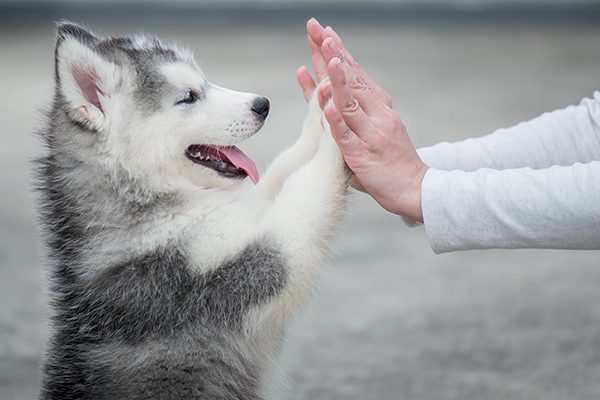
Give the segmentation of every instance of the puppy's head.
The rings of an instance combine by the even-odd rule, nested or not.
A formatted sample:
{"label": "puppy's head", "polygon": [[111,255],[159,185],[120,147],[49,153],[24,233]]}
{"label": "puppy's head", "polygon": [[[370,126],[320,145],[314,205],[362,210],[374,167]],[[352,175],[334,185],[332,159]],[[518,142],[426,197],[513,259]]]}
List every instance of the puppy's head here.
{"label": "puppy's head", "polygon": [[246,176],[256,183],[259,177],[256,165],[235,145],[259,131],[269,113],[269,102],[265,97],[225,89],[212,84],[205,77],[189,52],[148,37],[123,37],[99,38],[80,26],[70,23],[61,23],[58,27],[58,39],[56,49],[56,112],[64,113],[78,138],[62,139],[69,142],[71,149],[80,152],[81,162],[94,163],[108,171],[118,170],[158,191],[173,191],[196,187],[225,189],[238,185]]}

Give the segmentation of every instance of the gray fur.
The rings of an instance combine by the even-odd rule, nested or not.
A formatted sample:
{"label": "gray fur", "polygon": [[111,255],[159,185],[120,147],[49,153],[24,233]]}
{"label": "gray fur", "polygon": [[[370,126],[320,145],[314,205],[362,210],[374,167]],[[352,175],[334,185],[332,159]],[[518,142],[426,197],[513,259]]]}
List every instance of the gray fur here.
{"label": "gray fur", "polygon": [[241,324],[245,312],[267,300],[285,284],[285,275],[278,254],[267,246],[255,245],[245,250],[240,256],[208,274],[193,274],[186,264],[186,257],[178,250],[168,249],[133,260],[125,265],[111,266],[96,278],[86,281],[62,268],[54,271],[55,332],[45,366],[45,382],[41,399],[75,399],[212,398],[245,399],[258,398],[257,388],[259,360],[248,359],[239,348],[246,346]]}
{"label": "gray fur", "polygon": [[[132,37],[111,37],[101,40],[85,29],[78,25],[64,21],[57,26],[57,48],[66,37],[73,37],[93,50],[106,59],[118,65],[128,64],[134,68],[138,77],[135,95],[137,101],[141,102],[145,107],[139,108],[149,113],[160,107],[160,100],[165,97],[164,92],[169,89],[164,77],[156,71],[156,66],[166,62],[174,62],[180,60],[189,61],[187,57],[176,49],[168,47],[155,37],[140,37],[138,44]],[[56,73],[57,85],[59,79]]]}
{"label": "gray fur", "polygon": [[[167,244],[142,252],[132,250],[141,239],[134,234],[138,226],[146,221],[159,218],[161,211],[173,209],[180,203],[176,193],[155,193],[133,179],[124,171],[107,171],[93,162],[95,133],[69,118],[63,98],[57,91],[47,124],[40,134],[46,146],[47,154],[36,163],[38,182],[40,215],[49,254],[49,272],[53,312],[52,334],[43,368],[41,400],[98,399],[260,399],[259,380],[262,367],[260,357],[252,351],[252,340],[242,329],[244,316],[251,310],[267,302],[281,291],[286,283],[286,269],[275,242],[268,238],[259,239],[230,260],[203,273],[196,272],[185,249],[188,245],[184,234],[170,238]],[[76,24],[61,24],[58,28],[58,44],[70,34],[112,61],[134,65],[140,78],[138,96],[150,105],[157,99],[156,93],[164,89],[158,75],[151,73],[153,63],[176,59],[178,53],[150,38],[141,49],[129,38],[98,39]],[[90,252],[101,241],[104,253],[92,257]],[[97,274],[85,275],[91,264],[102,266]]]}

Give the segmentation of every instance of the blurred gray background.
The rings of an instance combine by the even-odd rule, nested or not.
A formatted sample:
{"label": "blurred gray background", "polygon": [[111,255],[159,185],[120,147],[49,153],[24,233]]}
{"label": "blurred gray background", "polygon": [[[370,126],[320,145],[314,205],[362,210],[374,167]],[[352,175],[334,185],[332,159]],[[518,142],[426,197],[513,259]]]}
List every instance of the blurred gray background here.
{"label": "blurred gray background", "polygon": [[[79,20],[101,33],[146,32],[192,47],[209,79],[223,86],[260,93],[272,99],[272,111],[264,129],[243,147],[263,170],[275,154],[293,142],[305,113],[305,105],[294,78],[295,68],[309,61],[303,23],[312,15],[337,28],[358,60],[391,95],[417,146],[481,135],[580,100],[600,88],[600,9],[598,1],[462,0],[383,0],[367,2],[332,0],[286,2],[274,0],[171,1],[0,1],[0,400],[34,399],[38,388],[38,366],[47,332],[42,249],[32,209],[30,160],[42,150],[33,133],[52,95],[54,20],[68,18]],[[330,261],[313,303],[291,324],[287,360],[289,399],[425,399],[429,400],[468,399],[600,399],[600,251],[488,251],[433,255],[423,228],[407,229],[399,218],[386,213],[365,195],[354,194],[336,245],[336,256]]]}

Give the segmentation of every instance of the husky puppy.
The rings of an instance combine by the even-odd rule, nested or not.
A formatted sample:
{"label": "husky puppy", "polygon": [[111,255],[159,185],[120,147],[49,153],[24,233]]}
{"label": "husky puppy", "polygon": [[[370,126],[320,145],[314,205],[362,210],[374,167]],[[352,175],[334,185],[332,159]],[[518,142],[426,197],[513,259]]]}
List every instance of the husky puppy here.
{"label": "husky puppy", "polygon": [[55,53],[55,97],[41,134],[47,150],[37,163],[40,214],[48,249],[53,313],[51,336],[45,356],[40,400],[190,399],[266,399],[282,342],[285,321],[308,300],[343,210],[349,175],[339,150],[331,138],[316,100],[312,99],[301,136],[294,145],[277,157],[261,180],[253,161],[235,146],[261,129],[270,108],[267,98],[214,86],[206,79],[188,52],[147,37],[97,37],[77,24],[60,23]]}

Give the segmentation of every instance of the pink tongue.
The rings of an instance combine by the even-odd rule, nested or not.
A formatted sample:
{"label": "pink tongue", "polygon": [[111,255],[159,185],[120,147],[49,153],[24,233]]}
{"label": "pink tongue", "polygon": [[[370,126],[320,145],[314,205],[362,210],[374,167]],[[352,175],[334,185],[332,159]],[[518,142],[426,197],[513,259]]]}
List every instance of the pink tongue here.
{"label": "pink tongue", "polygon": [[255,185],[259,180],[259,172],[254,162],[243,152],[238,148],[234,146],[229,146],[227,147],[219,147],[218,150],[226,156],[233,165],[240,169],[244,170],[251,179]]}

